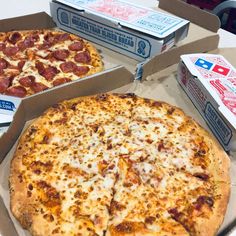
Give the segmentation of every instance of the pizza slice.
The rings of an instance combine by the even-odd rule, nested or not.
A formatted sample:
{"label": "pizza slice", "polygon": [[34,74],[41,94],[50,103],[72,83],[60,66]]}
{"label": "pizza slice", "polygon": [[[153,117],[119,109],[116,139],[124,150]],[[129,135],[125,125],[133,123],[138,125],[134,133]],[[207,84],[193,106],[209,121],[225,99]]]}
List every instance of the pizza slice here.
{"label": "pizza slice", "polygon": [[139,171],[141,166],[141,162],[138,168],[137,165],[126,157],[126,158],[119,158],[119,177],[114,187],[115,191],[115,194],[110,206],[110,219],[108,227],[107,235],[185,235],[189,235],[187,230],[180,223],[173,220],[168,211],[164,208],[162,203],[164,199],[160,198],[157,194],[156,189],[152,187],[157,184],[161,180],[163,173],[158,168],[154,168],[152,165],[144,164],[141,169],[146,171],[146,173],[142,175]]}

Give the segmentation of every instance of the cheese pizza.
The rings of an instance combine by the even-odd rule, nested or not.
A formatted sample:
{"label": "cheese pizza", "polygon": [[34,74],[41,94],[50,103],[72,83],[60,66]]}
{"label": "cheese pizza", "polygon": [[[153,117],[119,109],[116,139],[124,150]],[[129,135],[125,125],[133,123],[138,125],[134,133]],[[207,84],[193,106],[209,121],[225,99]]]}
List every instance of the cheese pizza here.
{"label": "cheese pizza", "polygon": [[14,156],[11,163],[10,184],[11,210],[22,226],[34,235],[75,235],[92,236],[155,235],[208,236],[215,235],[223,220],[227,205],[230,191],[229,164],[229,158],[214,139],[190,117],[186,116],[182,110],[166,103],[138,97],[133,94],[101,94],[93,96],[77,98],[59,103],[50,108],[27,128],[20,139]]}
{"label": "cheese pizza", "polygon": [[96,49],[88,42],[75,35],[59,31],[51,30],[32,30],[30,31],[15,31],[4,33],[0,33],[0,93],[13,96],[23,97],[43,91],[49,88],[63,84],[98,72],[103,69],[103,64],[100,56]]}

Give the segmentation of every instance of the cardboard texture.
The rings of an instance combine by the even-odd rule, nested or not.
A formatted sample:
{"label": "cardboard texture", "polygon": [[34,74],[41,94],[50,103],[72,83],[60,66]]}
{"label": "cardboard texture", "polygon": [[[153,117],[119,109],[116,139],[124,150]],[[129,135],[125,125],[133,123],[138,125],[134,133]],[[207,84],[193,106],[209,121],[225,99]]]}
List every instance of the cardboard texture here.
{"label": "cardboard texture", "polygon": [[[102,50],[102,55],[104,58],[105,68],[107,63],[109,63],[111,58],[114,60],[115,58],[115,63],[108,68],[112,68],[114,66],[121,65],[125,67],[130,70],[134,74],[136,74],[135,77],[141,79],[145,79],[149,75],[160,70],[165,68],[166,66],[171,65],[178,62],[179,55],[186,53],[191,53],[195,51],[202,52],[208,51],[217,48],[219,37],[216,33],[192,23],[190,23],[188,37],[183,40],[180,44],[166,52],[163,56],[161,54],[148,59],[144,64],[137,64],[138,62],[125,56],[122,57],[120,54],[104,48],[98,45],[94,45]],[[51,28],[55,26],[54,22],[52,20],[46,13],[39,13],[0,21],[0,27],[1,31],[20,30],[28,29],[45,28]],[[183,6],[178,4],[175,8],[175,4],[170,4],[167,6],[165,6],[165,10],[171,12],[175,9],[181,10]],[[187,4],[183,3],[186,9],[185,11],[181,13],[181,17],[188,19],[187,13],[190,6]],[[204,13],[200,13],[203,14],[206,22],[210,21],[211,16]],[[218,29],[219,26],[213,21],[211,25]],[[161,7],[165,0],[161,0],[159,3]],[[152,4],[154,9],[156,6],[155,0]],[[196,7],[196,12],[193,14],[197,15],[198,13]],[[177,2],[179,0],[174,0]],[[163,64],[163,59],[165,61]],[[141,3],[145,4],[144,2]]]}
{"label": "cardboard texture", "polygon": [[[2,149],[9,153],[5,156],[1,154],[1,160],[3,160],[0,166],[0,193],[6,207],[18,234],[11,232],[10,235],[7,227],[14,227],[7,225],[7,226],[0,221],[0,233],[4,236],[12,236],[19,235],[24,236],[29,235],[28,232],[23,230],[15,219],[11,215],[9,208],[9,192],[8,181],[10,161],[12,157],[17,144],[16,139],[20,134],[24,125],[26,120],[30,121],[25,126],[26,128],[29,124],[31,119],[38,116],[45,109],[50,105],[64,99],[96,93],[103,92],[104,88],[100,85],[100,88],[96,88],[98,84],[96,79],[88,81],[86,79],[82,81],[82,85],[76,89],[72,86],[68,86],[68,90],[67,93],[62,93],[62,91],[54,90],[55,96],[51,95],[48,99],[41,100],[41,106],[39,110],[35,109],[35,104],[39,101],[36,99],[23,100],[15,115],[14,120],[9,130],[0,141],[0,149]],[[164,70],[149,77],[148,80],[141,82],[137,81],[133,82],[130,79],[130,74],[121,70],[117,73],[117,77],[124,76],[126,80],[131,82],[119,88],[112,91],[114,92],[134,92],[140,96],[153,99],[166,101],[183,109],[185,113],[191,116],[206,129],[210,132],[210,131],[205,122],[188,97],[179,85],[176,78],[177,76],[177,64],[176,64]],[[224,222],[219,231],[219,235],[226,235],[231,229],[236,218],[236,203],[234,200],[236,197],[236,182],[234,177],[236,174],[236,152],[230,152],[231,166],[231,194]],[[236,49],[214,51],[214,53],[219,53],[223,55],[230,61],[231,56],[236,53]],[[4,217],[8,218],[5,211],[0,211],[0,218]],[[95,88],[91,92],[91,84]],[[108,76],[105,72],[103,76]],[[28,109],[25,109],[27,105]]]}
{"label": "cardboard texture", "polygon": [[[173,1],[163,0],[159,0],[159,8],[158,10],[162,11],[161,8],[168,12],[176,11],[177,15],[191,21],[194,14],[197,18],[195,24],[191,23],[190,26],[188,37],[175,47],[166,52],[166,56],[168,56],[168,52],[170,52],[170,58],[176,55],[175,60],[171,60],[172,65],[173,64],[178,62],[178,50],[182,51],[180,52],[190,53],[194,50],[199,52],[203,52],[215,49],[218,45],[219,37],[215,32],[219,29],[219,21],[217,17],[213,15],[200,10],[189,5],[179,0],[174,0],[176,4],[173,4]],[[39,14],[34,14],[0,21],[0,26],[1,31],[9,31],[14,29],[21,30],[26,29],[47,28],[51,28],[55,26],[55,25],[51,18],[45,13],[37,13]],[[155,67],[158,68],[155,71],[154,67],[150,72],[143,71],[146,76],[158,71],[159,70],[164,68],[161,67]],[[159,56],[152,57],[149,61],[158,61],[154,63],[157,66],[161,61],[161,57],[159,61]],[[199,26],[202,19],[205,23],[203,27]],[[122,66],[124,61],[119,61]],[[155,3],[152,8],[156,9]],[[143,79],[147,78],[143,76]],[[191,11],[191,14],[188,13]],[[141,3],[145,4],[144,2]],[[170,63],[167,64],[171,65]]]}
{"label": "cardboard texture", "polygon": [[44,12],[40,12],[35,14],[17,17],[8,19],[0,20],[0,32],[5,32],[15,30],[22,30],[41,29],[47,29],[55,27],[55,23],[51,20],[50,16],[48,15]]}

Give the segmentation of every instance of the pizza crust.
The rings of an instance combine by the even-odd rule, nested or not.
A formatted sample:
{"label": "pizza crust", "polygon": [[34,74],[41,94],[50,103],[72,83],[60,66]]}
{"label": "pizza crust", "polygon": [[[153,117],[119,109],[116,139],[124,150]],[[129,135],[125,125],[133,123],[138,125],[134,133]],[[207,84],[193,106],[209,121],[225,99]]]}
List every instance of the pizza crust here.
{"label": "pizza crust", "polygon": [[[41,217],[36,217],[37,214],[37,203],[38,204],[35,200],[34,196],[29,197],[27,194],[29,186],[23,180],[22,174],[20,170],[24,169],[22,162],[22,158],[27,148],[26,144],[27,142],[28,129],[26,129],[21,137],[20,144],[23,146],[20,150],[18,145],[18,147],[11,162],[10,175],[9,180],[10,186],[10,192],[11,198],[10,205],[11,211],[16,218],[17,218],[24,229],[28,229],[33,235],[38,235],[37,230],[33,230],[31,226],[34,226],[36,222],[36,218],[37,218],[37,224],[40,225],[40,220]],[[43,233],[47,233],[48,225],[44,223],[42,227],[38,227],[42,230],[46,229]],[[43,216],[41,215],[38,214],[38,216]]]}
{"label": "pizza crust", "polygon": [[213,178],[216,182],[216,194],[221,197],[215,201],[213,209],[214,214],[208,219],[199,219],[196,223],[196,227],[197,235],[201,236],[208,235],[215,235],[219,229],[224,219],[230,195],[230,185],[231,187],[229,171],[230,173],[230,160],[227,154],[223,150],[220,146],[218,142],[204,130],[203,131],[205,137],[211,145],[211,158],[212,164],[211,162],[210,168]]}

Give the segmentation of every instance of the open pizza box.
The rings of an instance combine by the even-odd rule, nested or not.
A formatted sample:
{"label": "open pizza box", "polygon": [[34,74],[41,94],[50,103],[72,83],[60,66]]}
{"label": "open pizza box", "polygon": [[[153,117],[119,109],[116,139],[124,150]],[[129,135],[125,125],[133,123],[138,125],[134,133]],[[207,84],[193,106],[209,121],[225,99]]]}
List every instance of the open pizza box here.
{"label": "open pizza box", "polygon": [[[103,72],[84,78],[83,80],[89,80],[92,78],[96,78],[100,86],[106,91],[117,88],[130,82],[135,79],[140,79],[145,80],[148,76],[165,68],[170,65],[177,63],[181,54],[199,52],[205,52],[217,48],[219,40],[219,35],[216,33],[220,25],[219,19],[214,15],[203,11],[197,8],[187,4],[183,1],[179,0],[160,0],[159,4],[154,0],[149,1],[147,5],[146,2],[140,0],[137,4],[144,4],[147,6],[159,11],[163,11],[181,17],[190,21],[187,37],[172,48],[162,54],[151,57],[140,63],[139,61],[130,58],[125,55],[118,53],[97,44],[94,45],[102,55],[105,68]],[[0,20],[0,30],[3,31],[31,29],[39,29],[56,28],[55,24],[50,16],[42,12],[40,13],[34,14],[10,19]],[[0,134],[6,131],[19,104],[21,99],[14,99],[13,97],[0,95]],[[40,93],[45,97],[46,97],[59,88],[57,87]],[[100,76],[107,73],[110,73],[106,80],[100,80]],[[30,99],[36,96],[36,98],[41,99],[41,94],[37,94],[24,99]],[[71,83],[75,86],[79,86],[82,80],[78,80]],[[129,77],[123,76],[116,77],[118,74],[122,74],[124,73],[128,73]],[[60,86],[66,88],[67,84],[65,84]],[[6,103],[11,106],[2,106]],[[37,106],[39,105],[38,109],[40,109],[40,105],[38,102]]]}
{"label": "open pizza box", "polygon": [[[116,84],[118,88],[114,90],[114,81],[106,82],[112,74],[116,80],[118,84],[120,76],[128,81],[130,78],[130,73],[123,69],[117,72],[113,75],[113,71],[103,74],[98,75],[89,79],[82,79],[78,87],[73,84],[68,84],[68,86],[60,87],[54,90],[46,96],[41,94],[22,100],[15,114],[14,119],[8,131],[4,134],[0,140],[0,159],[1,161],[0,168],[0,234],[5,236],[24,235],[29,235],[28,231],[24,231],[16,220],[11,214],[9,207],[9,189],[8,182],[10,162],[15,150],[19,138],[23,128],[27,128],[34,118],[39,116],[46,109],[50,106],[62,100],[80,96],[95,94],[107,91],[124,93],[129,92],[133,92],[139,96],[157,100],[161,100],[177,106],[183,109],[187,115],[192,117],[206,129],[211,132],[203,119],[177,81],[177,74],[178,64],[175,64],[163,70],[148,77],[146,81],[131,81],[125,85]],[[218,235],[226,235],[236,223],[236,184],[234,176],[236,175],[236,152],[229,153],[231,161],[231,194],[225,218]],[[221,54],[236,67],[236,63],[233,59],[236,49],[219,49],[210,53]],[[106,83],[106,90],[101,84]]]}

